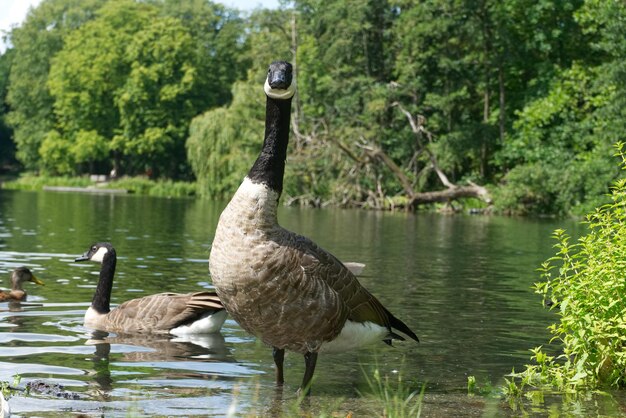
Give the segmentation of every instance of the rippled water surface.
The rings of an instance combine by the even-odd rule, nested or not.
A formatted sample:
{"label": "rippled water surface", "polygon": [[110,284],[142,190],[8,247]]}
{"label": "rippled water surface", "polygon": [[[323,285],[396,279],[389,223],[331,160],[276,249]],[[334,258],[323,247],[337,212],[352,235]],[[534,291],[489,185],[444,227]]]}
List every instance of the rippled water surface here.
{"label": "rippled water surface", "polygon": [[345,261],[358,261],[367,264],[360,281],[418,334],[422,343],[404,342],[391,349],[382,343],[372,349],[337,355],[320,355],[308,411],[294,409],[295,392],[304,372],[303,361],[299,354],[286,356],[286,385],[282,395],[275,390],[271,351],[241,330],[233,320],[227,320],[221,334],[185,338],[97,333],[82,326],[83,315],[90,303],[97,279],[98,265],[72,262],[94,241],[111,241],[117,249],[118,259],[112,303],[163,291],[187,292],[212,288],[207,261],[214,230],[223,204],[200,200],[150,198],[146,197],[0,191],[0,274],[6,288],[11,269],[25,264],[47,285],[26,287],[30,295],[26,303],[0,303],[0,380],[11,381],[16,374],[21,376],[20,386],[43,380],[51,389],[16,395],[9,400],[14,413],[19,416],[67,416],[73,412],[96,416],[193,416],[309,414],[318,415],[335,411],[338,415],[371,416],[380,414],[379,406],[366,396],[369,391],[366,379],[376,369],[393,380],[400,376],[408,388],[425,390],[422,416],[505,416],[527,413],[543,415],[555,410],[584,416],[588,413],[612,414],[625,406],[620,397],[591,398],[567,405],[559,396],[528,403],[526,410],[513,410],[499,396],[467,396],[467,376],[475,376],[480,385],[502,385],[504,375],[528,362],[529,349],[546,341],[551,314],[545,311],[529,286],[537,279],[536,267],[553,253],[551,231],[561,226],[576,234],[581,229],[575,222],[425,214],[383,213],[346,210],[282,208],[278,216],[283,226],[308,236]]}

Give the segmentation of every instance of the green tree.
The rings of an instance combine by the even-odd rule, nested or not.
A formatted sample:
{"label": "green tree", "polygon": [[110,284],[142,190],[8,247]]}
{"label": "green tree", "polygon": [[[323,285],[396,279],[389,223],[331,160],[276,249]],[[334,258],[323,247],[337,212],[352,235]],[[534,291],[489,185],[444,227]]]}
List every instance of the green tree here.
{"label": "green tree", "polygon": [[506,182],[502,188],[500,203],[504,208],[539,213],[583,214],[605,199],[610,185],[619,172],[613,168],[611,146],[624,138],[624,100],[626,89],[624,70],[626,43],[621,35],[626,28],[626,6],[620,2],[599,2],[590,0],[573,13],[586,37],[590,52],[564,69],[555,72],[546,90],[526,104],[514,126],[515,132],[506,143],[501,154],[504,166],[512,167],[504,178]]}
{"label": "green tree", "polygon": [[164,0],[162,10],[163,15],[177,18],[192,37],[195,65],[200,76],[197,81],[198,85],[192,98],[194,102],[203,103],[201,109],[224,105],[231,100],[231,90],[233,82],[244,78],[249,65],[245,55],[245,22],[239,15],[237,11],[227,8],[219,4],[201,0]]}
{"label": "green tree", "polygon": [[198,71],[194,64],[191,37],[178,19],[166,17],[157,19],[144,29],[136,33],[131,43],[125,51],[126,57],[132,65],[125,84],[118,87],[116,101],[120,116],[120,133],[114,137],[112,147],[125,155],[133,156],[133,163],[136,167],[146,166],[170,176],[176,176],[180,164],[184,166],[184,141],[188,128],[188,122],[198,111],[198,103],[193,103],[192,94],[197,89]]}
{"label": "green tree", "polygon": [[56,175],[66,175],[75,174],[75,162],[71,150],[71,142],[67,141],[57,130],[49,130],[45,136],[39,149],[41,161],[40,166],[43,171]]}
{"label": "green tree", "polygon": [[49,93],[47,83],[51,59],[62,48],[65,35],[95,17],[95,11],[103,4],[105,0],[44,0],[38,7],[30,10],[23,24],[11,30],[9,40],[15,51],[9,81],[7,100],[11,110],[7,116],[7,121],[14,130],[14,138],[17,148],[16,157],[28,169],[37,169],[40,156],[39,148],[45,136],[54,124],[53,99]]}
{"label": "green tree", "polygon": [[505,178],[506,182],[500,190],[500,205],[517,212],[573,214],[581,214],[599,204],[608,192],[608,186],[619,172],[612,163],[612,145],[615,141],[601,127],[603,123],[600,111],[611,99],[613,89],[606,84],[594,85],[598,77],[597,68],[585,68],[575,64],[555,80],[547,95],[528,104],[520,113],[515,125],[515,131],[501,155],[507,159],[507,163],[513,167]]}
{"label": "green tree", "polygon": [[0,56],[0,173],[15,163],[15,147],[12,138],[13,132],[6,122],[6,117],[9,108],[6,99],[10,71],[14,50],[10,49]]}
{"label": "green tree", "polygon": [[99,134],[94,130],[89,130],[89,131],[81,129],[76,133],[75,138],[70,149],[70,153],[76,164],[84,164],[88,166],[87,171],[91,173],[97,172],[94,166],[95,162],[105,159],[109,155],[110,145],[106,138]]}
{"label": "green tree", "polygon": [[[206,109],[225,102],[230,95],[229,90],[239,68],[233,54],[242,43],[232,33],[235,17],[221,13],[224,9],[195,1],[142,3],[129,0],[110,1],[99,10],[97,18],[67,36],[65,46],[54,59],[50,74],[49,86],[55,101],[54,107],[58,122],[56,129],[67,142],[75,142],[82,131],[93,132],[97,144],[108,140],[117,173],[137,174],[149,170],[159,177],[187,177],[189,171],[184,145],[191,118]],[[69,147],[74,151],[81,149],[83,153],[75,162],[88,160],[85,149],[94,151],[89,163],[76,168],[98,167],[108,172],[110,165],[100,146],[87,148]],[[208,20],[201,26],[212,34],[210,38],[193,25],[201,18]]]}
{"label": "green tree", "polygon": [[263,127],[265,103],[265,96],[261,87],[255,83],[236,82],[233,88],[233,101],[230,106],[214,109],[196,117],[191,123],[189,137],[186,143],[187,155],[198,182],[198,194],[218,198],[228,197],[236,189],[258,155],[263,139]]}
{"label": "green tree", "polygon": [[341,204],[365,200],[382,190],[390,196],[402,190],[397,181],[386,169],[364,155],[363,146],[372,144],[386,152],[392,152],[394,160],[402,157],[396,136],[392,137],[387,134],[390,118],[389,109],[390,101],[388,85],[391,80],[391,67],[390,30],[394,16],[390,3],[386,1],[358,1],[309,0],[295,2],[298,13],[298,46],[297,61],[300,68],[298,82],[301,113],[299,117],[298,154],[289,170],[292,170],[293,183],[286,183],[286,192],[306,203],[319,204],[323,201],[334,201]]}
{"label": "green tree", "polygon": [[[57,118],[57,130],[67,142],[73,142],[80,131],[95,131],[98,135],[111,141],[120,126],[120,113],[116,102],[120,89],[130,71],[130,63],[126,57],[126,49],[132,42],[137,32],[147,25],[156,17],[157,11],[153,6],[123,0],[108,3],[99,11],[97,18],[72,32],[66,38],[64,48],[53,58],[48,84],[54,100],[54,111]],[[122,152],[112,147],[117,160],[121,159]],[[102,158],[102,155],[93,155],[94,162],[96,157]]]}
{"label": "green tree", "polygon": [[238,59],[249,66],[246,80],[237,82],[232,87],[232,103],[228,106],[210,110],[196,117],[192,120],[186,145],[187,157],[198,182],[198,194],[216,197],[228,197],[238,186],[257,156],[263,140],[265,107],[265,95],[262,87],[270,62],[281,59],[292,61],[293,55],[292,47],[290,14],[277,11],[262,10],[253,13],[249,21],[249,34],[242,48],[243,56]]}

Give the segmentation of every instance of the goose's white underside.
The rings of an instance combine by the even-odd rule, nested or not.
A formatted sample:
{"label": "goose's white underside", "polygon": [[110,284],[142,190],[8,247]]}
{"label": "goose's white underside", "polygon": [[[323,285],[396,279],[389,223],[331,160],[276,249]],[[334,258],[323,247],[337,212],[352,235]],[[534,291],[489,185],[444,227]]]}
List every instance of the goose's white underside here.
{"label": "goose's white underside", "polygon": [[170,334],[181,336],[195,334],[217,333],[221,328],[227,316],[227,312],[225,310],[221,310],[211,314],[205,314],[204,316],[187,326],[182,326],[169,330]]}
{"label": "goose's white underside", "polygon": [[318,352],[324,353],[343,352],[349,351],[381,341],[389,332],[387,328],[370,322],[361,323],[348,320],[337,337],[332,341],[323,343]]}
{"label": "goose's white underside", "polygon": [[[189,325],[182,326],[169,330],[169,333],[178,336],[194,334],[201,334],[218,332],[225,321],[227,314],[226,310],[221,310],[214,313],[208,313],[203,316]],[[89,307],[84,316],[84,325],[88,327],[98,329],[98,327],[105,319],[105,314],[98,313],[95,309]]]}

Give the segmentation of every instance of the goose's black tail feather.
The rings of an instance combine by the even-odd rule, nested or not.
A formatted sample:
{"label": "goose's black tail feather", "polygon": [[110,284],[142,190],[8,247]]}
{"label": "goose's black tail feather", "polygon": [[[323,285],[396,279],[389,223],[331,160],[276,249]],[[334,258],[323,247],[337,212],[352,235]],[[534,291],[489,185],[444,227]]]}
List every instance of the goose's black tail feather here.
{"label": "goose's black tail feather", "polygon": [[[415,333],[403,322],[397,318],[387,310],[385,309],[388,315],[389,321],[390,326],[395,329],[405,334],[414,340],[419,343],[419,340]],[[390,345],[391,341],[384,340],[386,343]],[[397,334],[391,333],[395,337],[399,337]],[[395,338],[398,339],[405,340],[402,338]]]}

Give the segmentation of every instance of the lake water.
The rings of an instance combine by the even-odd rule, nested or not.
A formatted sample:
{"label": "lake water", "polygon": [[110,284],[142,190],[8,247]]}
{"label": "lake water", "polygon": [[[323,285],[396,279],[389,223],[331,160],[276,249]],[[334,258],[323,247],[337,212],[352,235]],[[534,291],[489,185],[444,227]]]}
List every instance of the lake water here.
{"label": "lake water", "polygon": [[15,374],[22,376],[20,386],[39,380],[67,393],[65,397],[48,391],[14,395],[9,403],[17,416],[65,416],[77,412],[93,416],[223,416],[325,414],[364,416],[381,415],[380,406],[367,395],[370,391],[367,381],[375,369],[395,382],[400,377],[409,390],[425,389],[422,416],[488,416],[547,415],[560,412],[581,416],[624,412],[626,403],[620,395],[592,395],[572,400],[554,396],[524,400],[513,409],[496,390],[486,396],[467,396],[467,378],[474,375],[480,387],[503,385],[505,375],[529,362],[530,349],[548,340],[547,325],[554,319],[531,289],[541,262],[554,253],[551,231],[562,226],[575,235],[583,230],[575,221],[525,219],[487,216],[387,213],[350,210],[281,208],[278,219],[285,227],[308,236],[343,260],[366,263],[361,282],[419,335],[421,344],[408,341],[391,348],[383,344],[353,353],[319,356],[311,399],[304,412],[293,405],[304,367],[301,355],[286,355],[286,384],[282,395],[275,390],[271,351],[243,331],[229,318],[220,334],[186,339],[136,335],[130,336],[95,333],[81,325],[95,288],[99,265],[72,262],[94,241],[111,241],[117,249],[118,261],[112,303],[164,291],[188,292],[211,288],[207,259],[216,223],[224,204],[197,199],[168,199],[120,195],[92,195],[46,192],[0,191],[0,275],[6,288],[11,269],[24,264],[46,283],[45,288],[28,284],[29,302],[20,304],[0,303],[0,380],[12,381]]}

